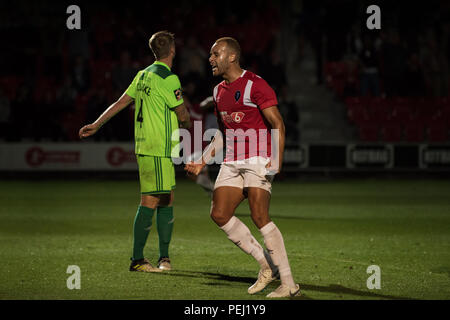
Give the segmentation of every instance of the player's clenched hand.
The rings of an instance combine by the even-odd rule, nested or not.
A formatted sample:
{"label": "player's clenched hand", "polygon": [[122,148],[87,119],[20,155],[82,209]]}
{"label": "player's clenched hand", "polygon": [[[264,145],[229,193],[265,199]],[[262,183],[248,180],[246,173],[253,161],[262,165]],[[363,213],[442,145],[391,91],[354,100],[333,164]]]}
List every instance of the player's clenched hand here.
{"label": "player's clenched hand", "polygon": [[281,172],[281,166],[278,166],[272,165],[272,161],[269,161],[266,165],[265,167],[267,171],[266,175],[275,175]]}
{"label": "player's clenched hand", "polygon": [[201,171],[205,165],[206,164],[197,164],[193,162],[191,162],[186,164],[184,170],[187,171],[188,174],[192,174],[197,176]]}
{"label": "player's clenched hand", "polygon": [[79,133],[80,139],[86,138],[94,134],[98,131],[99,127],[93,124],[89,124],[84,126],[79,130]]}

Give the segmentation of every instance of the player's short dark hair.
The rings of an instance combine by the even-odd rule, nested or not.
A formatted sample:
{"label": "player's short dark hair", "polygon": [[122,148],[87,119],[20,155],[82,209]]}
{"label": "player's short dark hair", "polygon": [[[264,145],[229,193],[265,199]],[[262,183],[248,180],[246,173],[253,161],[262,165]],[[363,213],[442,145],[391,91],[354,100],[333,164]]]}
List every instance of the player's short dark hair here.
{"label": "player's short dark hair", "polygon": [[236,59],[239,64],[241,53],[241,49],[239,44],[237,40],[231,37],[223,37],[216,40],[216,43],[223,42],[225,42],[226,43],[228,48],[236,54]]}
{"label": "player's short dark hair", "polygon": [[170,50],[171,48],[175,43],[175,39],[174,34],[167,31],[159,31],[152,35],[152,36],[149,41],[149,45],[154,55],[157,60],[164,58],[165,58],[170,54]]}

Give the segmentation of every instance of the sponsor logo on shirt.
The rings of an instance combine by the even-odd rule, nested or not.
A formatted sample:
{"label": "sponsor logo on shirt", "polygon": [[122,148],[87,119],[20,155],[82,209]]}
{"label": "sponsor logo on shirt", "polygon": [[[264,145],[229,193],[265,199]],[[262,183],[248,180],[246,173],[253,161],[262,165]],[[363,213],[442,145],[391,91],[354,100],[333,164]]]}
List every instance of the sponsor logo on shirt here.
{"label": "sponsor logo on shirt", "polygon": [[226,111],[224,112],[220,112],[222,119],[225,122],[230,123],[234,122],[235,123],[240,123],[244,117],[245,115],[245,113],[241,112],[234,112],[230,114],[232,115],[228,115]]}
{"label": "sponsor logo on shirt", "polygon": [[241,122],[245,115],[245,113],[241,112],[234,112],[231,114],[231,118],[232,118],[234,122],[239,123]]}
{"label": "sponsor logo on shirt", "polygon": [[175,92],[174,93],[175,97],[177,100],[178,101],[182,99],[182,93],[181,89],[177,89],[173,91]]}

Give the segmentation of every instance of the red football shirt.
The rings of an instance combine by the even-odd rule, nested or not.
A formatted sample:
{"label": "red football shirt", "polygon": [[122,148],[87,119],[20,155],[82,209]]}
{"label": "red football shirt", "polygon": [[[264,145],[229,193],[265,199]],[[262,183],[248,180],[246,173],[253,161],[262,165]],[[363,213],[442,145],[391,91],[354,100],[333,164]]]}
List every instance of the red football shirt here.
{"label": "red football shirt", "polygon": [[230,84],[223,81],[214,88],[213,96],[216,107],[216,114],[226,145],[226,154],[224,162],[247,159],[255,156],[270,157],[271,145],[271,126],[264,117],[262,113],[264,109],[278,104],[275,92],[267,83],[265,80],[250,71],[244,70],[242,75]]}

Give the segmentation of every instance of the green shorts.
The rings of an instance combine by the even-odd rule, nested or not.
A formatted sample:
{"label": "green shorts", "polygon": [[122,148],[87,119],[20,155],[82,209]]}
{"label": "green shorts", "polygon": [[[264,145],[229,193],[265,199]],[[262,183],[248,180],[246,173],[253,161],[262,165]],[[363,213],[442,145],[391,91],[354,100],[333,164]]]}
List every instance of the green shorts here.
{"label": "green shorts", "polygon": [[160,194],[171,193],[171,189],[175,189],[175,170],[171,158],[163,157],[140,155],[136,155],[139,171],[141,194]]}

